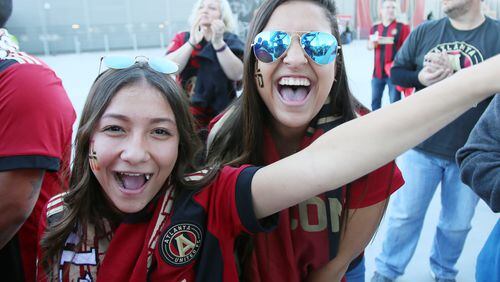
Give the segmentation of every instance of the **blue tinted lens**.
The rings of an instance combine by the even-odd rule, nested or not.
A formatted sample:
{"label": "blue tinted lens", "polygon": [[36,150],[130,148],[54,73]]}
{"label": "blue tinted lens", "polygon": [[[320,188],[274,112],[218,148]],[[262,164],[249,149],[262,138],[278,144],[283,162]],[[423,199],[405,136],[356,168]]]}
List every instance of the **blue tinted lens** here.
{"label": "blue tinted lens", "polygon": [[256,36],[253,42],[253,48],[254,54],[257,59],[265,63],[273,62],[283,55],[290,45],[291,39],[289,35],[285,32],[279,31],[263,31]]}
{"label": "blue tinted lens", "polygon": [[178,71],[178,65],[169,60],[165,58],[157,57],[159,58],[153,58],[149,59],[149,63],[150,67],[156,71],[166,74],[172,74]]}
{"label": "blue tinted lens", "polygon": [[123,69],[127,68],[131,66],[135,63],[135,59],[133,57],[125,56],[105,56],[103,60],[104,65],[109,68],[114,69]]}
{"label": "blue tinted lens", "polygon": [[338,43],[336,39],[332,34],[324,32],[309,32],[302,35],[301,39],[301,43],[302,47],[308,56],[314,61],[319,64],[324,65],[331,63],[335,58],[337,54]]}

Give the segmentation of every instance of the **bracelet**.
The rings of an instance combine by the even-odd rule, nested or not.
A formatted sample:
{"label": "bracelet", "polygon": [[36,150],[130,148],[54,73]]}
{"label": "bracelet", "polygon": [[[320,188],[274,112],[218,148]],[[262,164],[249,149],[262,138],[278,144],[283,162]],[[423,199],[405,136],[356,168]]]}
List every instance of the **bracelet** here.
{"label": "bracelet", "polygon": [[224,51],[226,49],[227,45],[225,42],[224,44],[221,48],[217,49],[214,48],[215,52],[218,53]]}
{"label": "bracelet", "polygon": [[197,46],[192,43],[190,43],[192,42],[188,40],[187,43],[188,41],[188,43],[193,49],[198,50],[198,48],[196,47]]}

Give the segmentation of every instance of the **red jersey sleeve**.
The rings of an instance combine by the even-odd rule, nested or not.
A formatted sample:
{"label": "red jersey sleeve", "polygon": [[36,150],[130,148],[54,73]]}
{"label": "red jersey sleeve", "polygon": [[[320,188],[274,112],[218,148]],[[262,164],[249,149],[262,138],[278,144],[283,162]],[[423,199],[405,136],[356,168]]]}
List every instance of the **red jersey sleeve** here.
{"label": "red jersey sleeve", "polygon": [[3,70],[0,74],[0,125],[0,135],[3,139],[0,143],[0,171],[27,168],[34,168],[58,171],[67,152],[71,142],[72,126],[76,116],[73,108],[60,80],[51,69],[43,65],[33,64],[22,64],[16,63]]}
{"label": "red jersey sleeve", "polygon": [[255,173],[259,167],[243,166],[238,168],[228,167],[224,167],[214,181],[199,194],[195,196],[197,202],[202,203],[205,207],[210,223],[209,229],[213,232],[224,233],[232,238],[242,232],[248,232],[253,233],[270,231],[277,223],[277,214],[261,220],[257,219],[255,215],[251,193],[251,183]]}
{"label": "red jersey sleeve", "polygon": [[180,32],[175,35],[172,41],[168,47],[167,48],[167,54],[168,54],[175,51],[180,48],[180,47],[186,43],[186,40],[187,32]]}
{"label": "red jersey sleeve", "polygon": [[386,199],[403,185],[404,181],[401,172],[394,161],[353,182],[348,185],[347,193],[349,193],[349,199],[348,208],[351,209],[361,208],[373,205]]}

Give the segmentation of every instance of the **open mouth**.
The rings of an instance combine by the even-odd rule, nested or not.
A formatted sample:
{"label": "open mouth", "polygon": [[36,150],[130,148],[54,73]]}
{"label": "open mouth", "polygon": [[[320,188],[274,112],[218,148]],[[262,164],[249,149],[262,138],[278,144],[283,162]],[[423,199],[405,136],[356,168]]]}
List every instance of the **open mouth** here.
{"label": "open mouth", "polygon": [[282,77],[278,82],[277,88],[280,96],[285,103],[296,104],[300,103],[305,101],[311,89],[311,83],[308,78],[286,77]]}
{"label": "open mouth", "polygon": [[151,179],[152,174],[135,173],[121,172],[115,172],[115,177],[118,183],[124,190],[137,191],[144,187],[147,182]]}

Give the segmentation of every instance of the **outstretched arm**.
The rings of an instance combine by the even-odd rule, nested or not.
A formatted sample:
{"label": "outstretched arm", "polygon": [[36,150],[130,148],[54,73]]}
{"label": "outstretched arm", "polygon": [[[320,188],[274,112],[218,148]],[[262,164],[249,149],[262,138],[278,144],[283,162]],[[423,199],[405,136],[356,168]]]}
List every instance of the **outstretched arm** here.
{"label": "outstretched arm", "polygon": [[261,169],[255,175],[252,182],[252,194],[256,217],[262,218],[316,195],[348,183],[370,172],[394,159],[400,154],[421,142],[455,119],[474,105],[495,93],[500,91],[500,82],[496,76],[500,69],[500,54],[480,64],[463,70],[451,77],[422,90],[419,95],[415,95],[337,127],[323,135],[305,149],[295,154]]}

